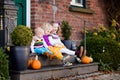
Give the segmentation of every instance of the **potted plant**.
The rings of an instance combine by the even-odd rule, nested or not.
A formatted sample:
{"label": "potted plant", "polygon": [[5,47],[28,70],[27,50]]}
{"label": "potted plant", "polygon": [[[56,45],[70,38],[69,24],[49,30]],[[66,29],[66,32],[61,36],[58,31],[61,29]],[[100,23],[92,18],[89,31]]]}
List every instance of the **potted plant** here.
{"label": "potted plant", "polygon": [[27,69],[28,55],[30,52],[30,46],[32,39],[33,34],[31,28],[28,27],[23,25],[19,25],[15,27],[15,28],[11,34],[11,41],[13,45],[11,46],[10,47],[10,60],[11,64],[10,67],[12,70],[23,71],[21,70],[26,70]]}
{"label": "potted plant", "polygon": [[72,41],[70,39],[71,33],[71,29],[72,29],[68,22],[63,20],[61,24],[62,35],[63,39],[62,41],[67,48],[70,49],[72,48]]}

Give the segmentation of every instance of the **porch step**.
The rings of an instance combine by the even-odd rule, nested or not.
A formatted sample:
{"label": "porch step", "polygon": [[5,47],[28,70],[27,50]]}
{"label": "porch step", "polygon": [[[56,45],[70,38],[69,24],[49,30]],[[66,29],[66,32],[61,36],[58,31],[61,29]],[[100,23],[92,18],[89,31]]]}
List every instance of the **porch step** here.
{"label": "porch step", "polygon": [[64,67],[62,65],[54,66],[49,66],[43,67],[39,70],[30,70],[30,69],[23,71],[10,71],[11,79],[12,80],[42,80],[53,79],[65,77],[70,76],[81,75],[97,72],[98,70],[98,63],[92,63],[90,64],[73,64],[72,66]]}
{"label": "porch step", "polygon": [[[97,71],[99,72],[96,72],[84,74],[72,76],[61,78],[58,80],[67,80],[65,79],[70,80],[99,80],[99,78],[97,77],[104,75],[104,73]],[[54,80],[52,79],[47,79],[50,80]],[[101,80],[101,79],[100,78],[100,80]]]}

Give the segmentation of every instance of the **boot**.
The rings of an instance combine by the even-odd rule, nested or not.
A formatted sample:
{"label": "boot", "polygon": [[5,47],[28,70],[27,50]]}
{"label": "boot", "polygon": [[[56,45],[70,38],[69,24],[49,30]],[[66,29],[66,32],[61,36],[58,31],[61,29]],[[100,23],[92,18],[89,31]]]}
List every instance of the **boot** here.
{"label": "boot", "polygon": [[80,56],[80,59],[83,55],[83,53],[84,49],[82,45],[80,48],[79,58]]}
{"label": "boot", "polygon": [[86,49],[85,51],[84,49],[83,54],[82,56],[86,56]]}
{"label": "boot", "polygon": [[77,54],[77,57],[81,58],[83,55],[83,46],[81,46],[79,51],[78,49],[75,53],[76,56]]}

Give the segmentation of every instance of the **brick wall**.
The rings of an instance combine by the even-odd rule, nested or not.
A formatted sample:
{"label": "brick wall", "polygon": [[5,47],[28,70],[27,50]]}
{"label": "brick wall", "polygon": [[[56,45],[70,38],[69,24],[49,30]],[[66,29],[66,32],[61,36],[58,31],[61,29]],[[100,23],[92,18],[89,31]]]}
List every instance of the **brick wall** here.
{"label": "brick wall", "polygon": [[[99,24],[104,24],[105,26],[106,22],[104,10],[104,5],[100,1],[102,0],[86,0],[86,7],[93,10],[95,12],[92,14],[77,12],[73,12],[69,11],[70,1],[72,0],[56,0],[56,5],[58,9],[57,10],[55,18],[56,21],[60,21],[65,20],[69,22],[72,27],[72,34],[71,39],[74,40],[79,43],[81,41],[82,37],[81,33],[80,35],[82,28],[83,30],[84,25],[83,24],[83,20],[87,21],[86,22],[86,27],[92,28],[93,26],[97,26]],[[32,28],[40,26],[43,22],[51,22],[53,19],[53,13],[52,8],[50,1],[52,0],[44,0],[46,1],[42,0],[45,2],[40,3],[39,0],[31,0],[31,22]],[[78,16],[79,18],[75,17]]]}

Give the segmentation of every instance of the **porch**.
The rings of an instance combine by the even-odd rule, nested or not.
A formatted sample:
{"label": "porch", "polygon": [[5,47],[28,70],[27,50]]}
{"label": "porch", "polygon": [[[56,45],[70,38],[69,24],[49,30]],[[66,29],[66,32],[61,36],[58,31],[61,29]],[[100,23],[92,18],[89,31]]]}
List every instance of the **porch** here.
{"label": "porch", "polygon": [[[89,64],[73,64],[73,65],[68,67],[64,67],[61,65],[55,66],[51,66],[43,67],[39,70],[33,70],[29,69],[24,71],[12,71],[12,70],[10,71],[11,79],[12,80],[52,80],[66,77],[71,76],[81,75],[82,76],[78,78],[81,79],[79,78],[84,78],[84,75],[91,74],[92,74],[94,75],[88,75],[91,76],[97,75],[101,74],[96,72],[98,72],[98,63],[93,63]],[[95,73],[97,73],[97,74],[93,74]]]}
{"label": "porch", "polygon": [[[52,61],[51,61],[47,58],[44,56],[39,56],[39,60],[40,60],[42,66],[41,69],[38,70],[28,69],[24,71],[20,71],[10,70],[10,72],[11,80],[52,80],[66,77],[71,76],[81,75],[81,78],[85,76],[83,75],[90,74],[98,72],[98,63],[94,62],[89,64],[85,64],[79,63],[77,62],[74,56],[70,56],[72,57],[68,60],[74,64],[71,66],[64,67],[62,63],[62,62],[57,59],[55,59]],[[30,55],[29,58],[32,58],[36,55]]]}

